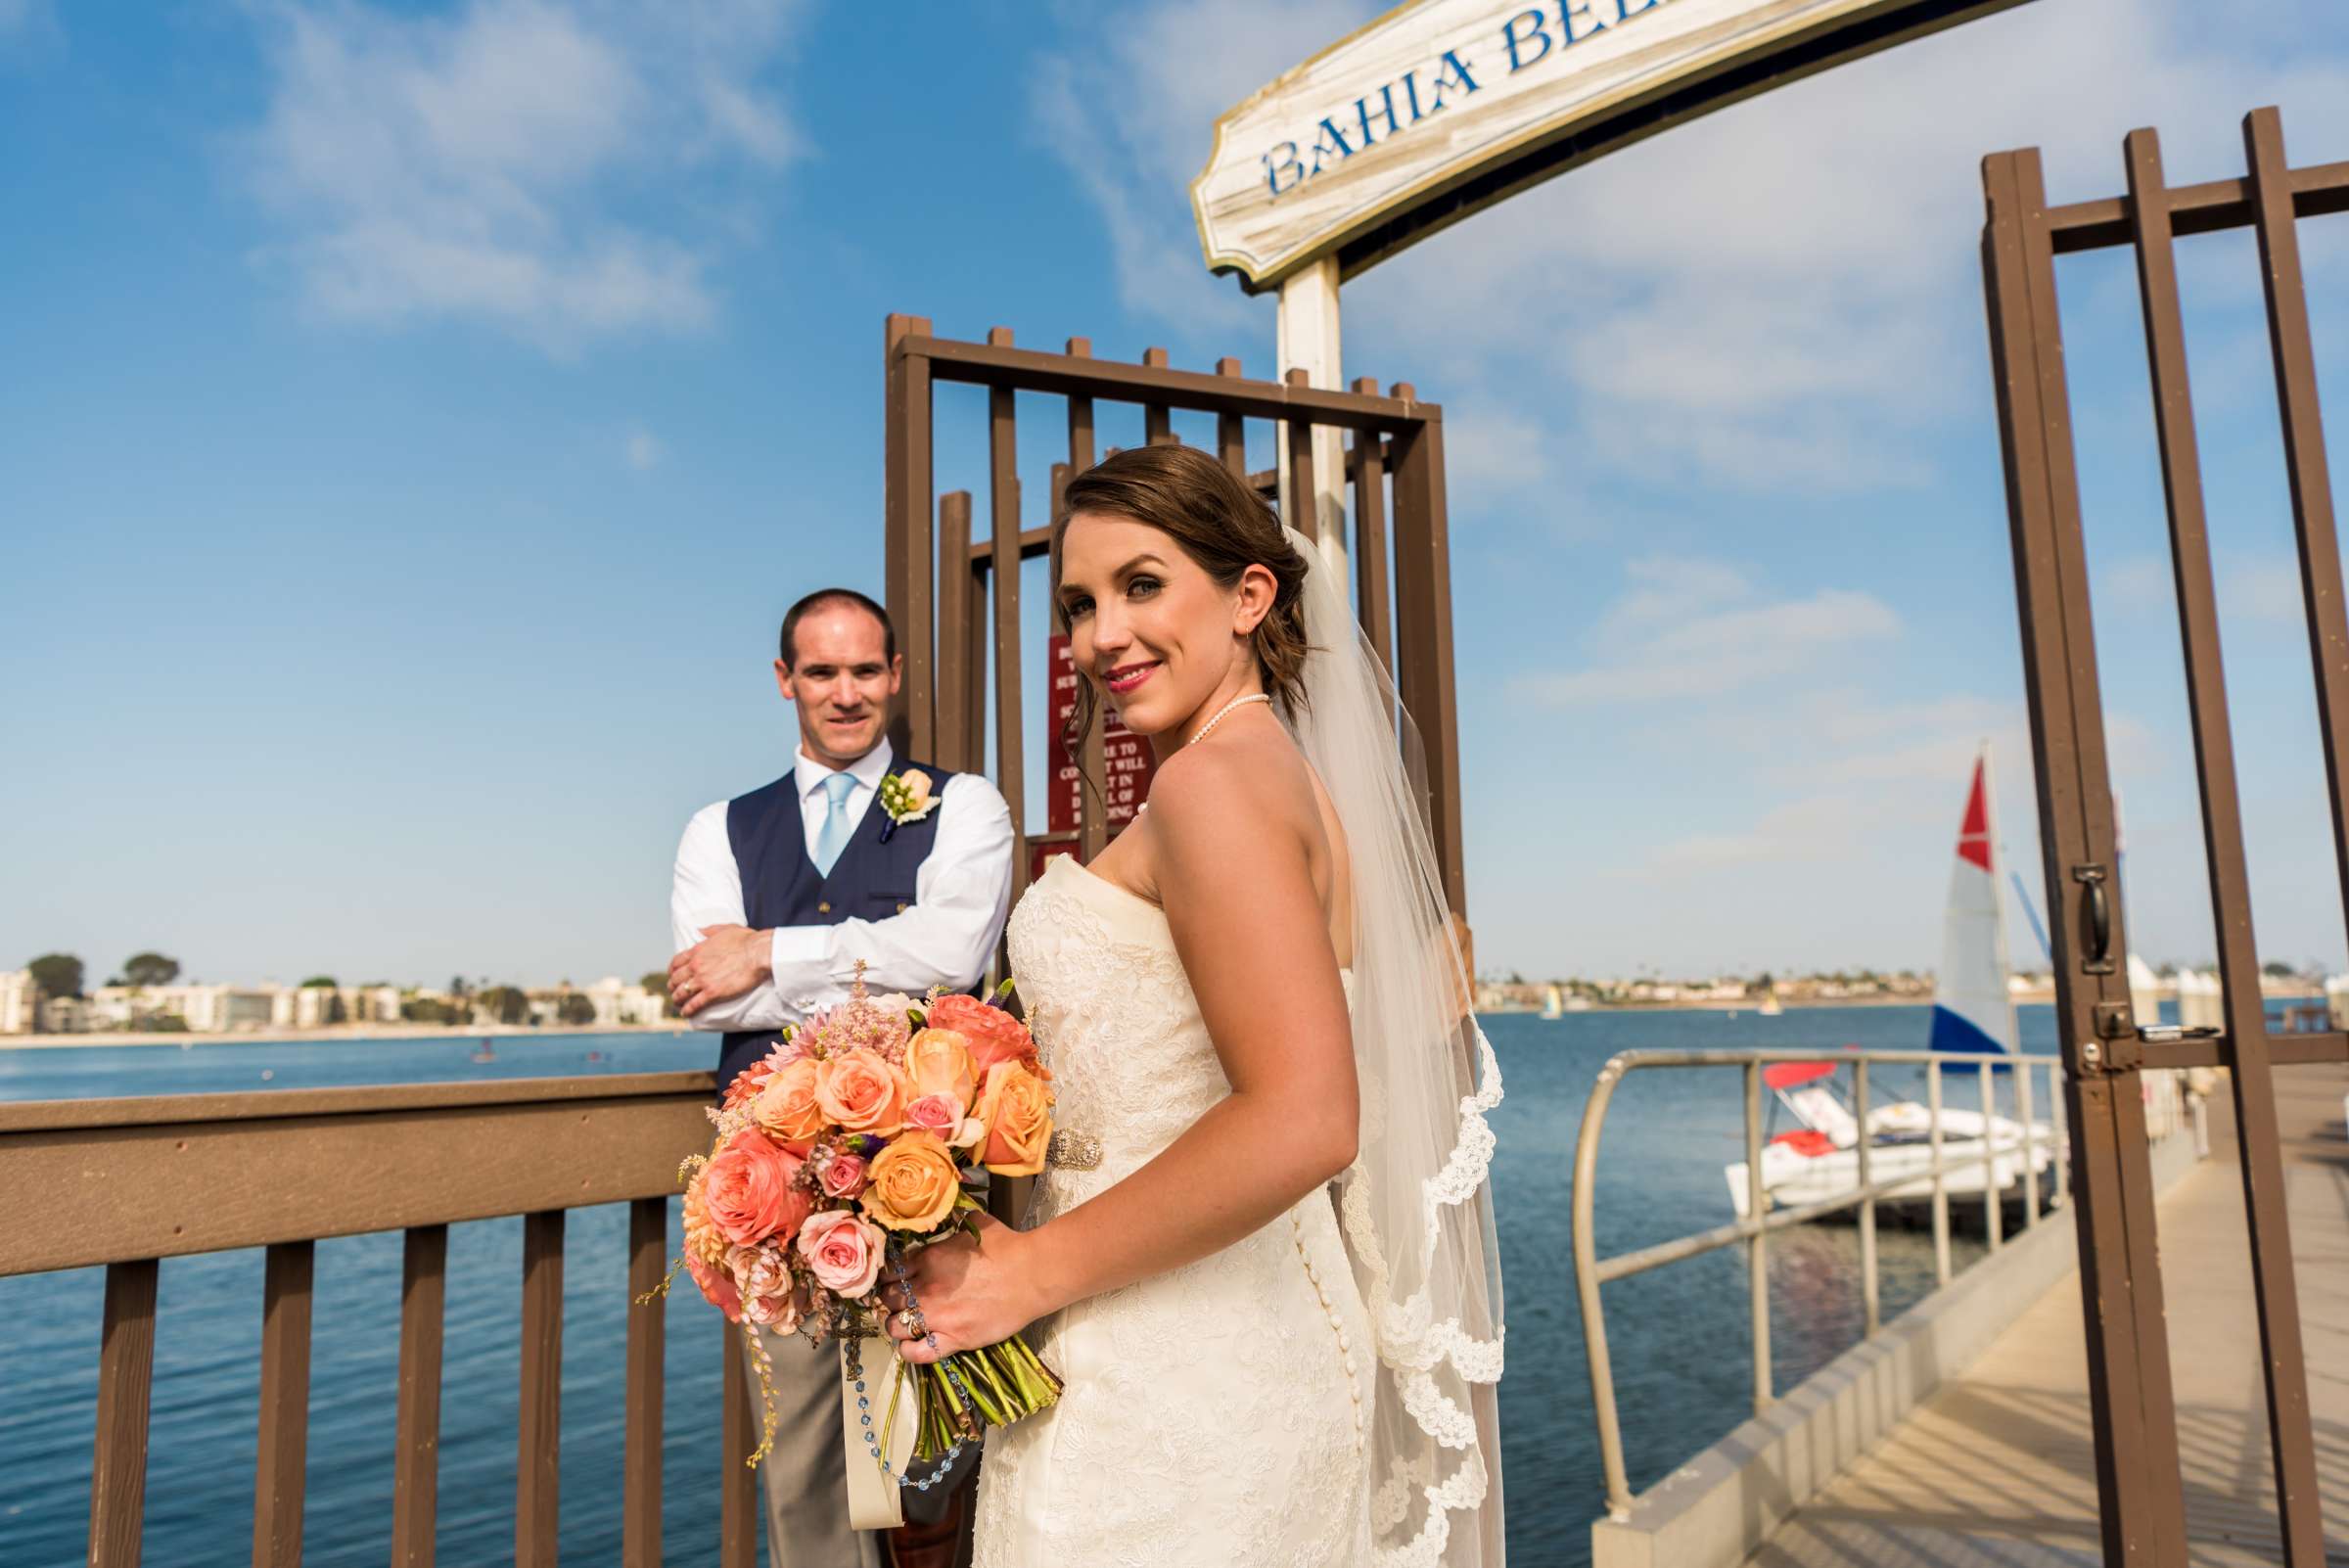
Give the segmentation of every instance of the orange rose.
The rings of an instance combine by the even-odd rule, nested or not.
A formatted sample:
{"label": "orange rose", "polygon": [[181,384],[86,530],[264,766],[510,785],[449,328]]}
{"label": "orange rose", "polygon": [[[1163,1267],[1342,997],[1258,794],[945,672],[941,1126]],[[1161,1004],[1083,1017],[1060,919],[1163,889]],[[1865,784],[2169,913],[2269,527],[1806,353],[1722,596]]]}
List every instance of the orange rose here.
{"label": "orange rose", "polygon": [[800,1058],[775,1071],[753,1104],[752,1117],[761,1128],[795,1153],[805,1156],[825,1126],[826,1112],[818,1102],[819,1064],[811,1058]]}
{"label": "orange rose", "polygon": [[944,1094],[954,1101],[957,1117],[967,1111],[976,1088],[976,1071],[963,1037],[954,1031],[932,1027],[915,1034],[908,1044],[904,1070],[914,1085],[914,1098]]}
{"label": "orange rose", "polygon": [[948,1148],[932,1133],[911,1130],[891,1143],[873,1161],[868,1171],[869,1182],[858,1202],[872,1221],[890,1229],[922,1232],[935,1228],[952,1213],[959,1190],[958,1171]]}
{"label": "orange rose", "polygon": [[903,1072],[874,1051],[852,1050],[823,1062],[816,1085],[816,1102],[824,1114],[846,1131],[890,1136],[902,1130],[904,1108],[911,1086]]}
{"label": "orange rose", "polygon": [[1035,1066],[1037,1048],[1025,1026],[1009,1012],[959,992],[941,996],[930,1006],[926,1021],[931,1028],[948,1030],[962,1036],[975,1070],[984,1077],[996,1063],[1019,1060]]}
{"label": "orange rose", "polygon": [[999,1176],[1033,1176],[1041,1172],[1052,1130],[1050,1110],[1054,1097],[1052,1087],[1018,1061],[1004,1061],[990,1068],[976,1115],[988,1130],[979,1158],[989,1171]]}
{"label": "orange rose", "polygon": [[[725,1236],[718,1231],[709,1214],[706,1202],[707,1166],[693,1176],[687,1187],[682,1204],[685,1248],[689,1261],[705,1267],[718,1264],[725,1257],[729,1244]],[[696,1268],[697,1280],[702,1279],[702,1268]]]}

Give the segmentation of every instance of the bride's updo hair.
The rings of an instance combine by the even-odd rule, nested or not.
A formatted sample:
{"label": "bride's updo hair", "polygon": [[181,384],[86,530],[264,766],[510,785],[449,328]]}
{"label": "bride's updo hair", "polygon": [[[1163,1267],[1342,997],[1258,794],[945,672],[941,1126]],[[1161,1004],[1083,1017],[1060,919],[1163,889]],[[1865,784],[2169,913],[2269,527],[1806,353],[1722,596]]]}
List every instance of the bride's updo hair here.
{"label": "bride's updo hair", "polygon": [[[1307,706],[1302,675],[1310,648],[1305,631],[1303,592],[1308,563],[1291,543],[1272,508],[1249,485],[1201,449],[1169,442],[1120,450],[1069,481],[1050,538],[1054,614],[1064,633],[1071,628],[1059,602],[1063,542],[1070,520],[1080,512],[1122,517],[1162,530],[1221,587],[1233,588],[1249,566],[1261,564],[1272,574],[1276,584],[1273,606],[1250,635],[1264,689],[1294,718]],[[1098,701],[1090,679],[1080,678],[1074,711],[1061,738],[1070,758],[1079,758]]]}

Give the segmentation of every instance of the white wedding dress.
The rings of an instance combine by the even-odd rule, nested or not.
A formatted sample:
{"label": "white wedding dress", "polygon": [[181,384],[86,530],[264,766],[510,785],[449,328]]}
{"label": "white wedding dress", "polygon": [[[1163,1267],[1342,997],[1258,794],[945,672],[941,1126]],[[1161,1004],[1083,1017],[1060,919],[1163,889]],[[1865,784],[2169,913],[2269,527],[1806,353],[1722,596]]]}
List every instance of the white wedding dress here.
{"label": "white wedding dress", "polygon": [[[1347,1257],[1331,1193],[1320,1188],[1247,1238],[1187,1266],[1075,1304],[1038,1326],[1031,1340],[1066,1385],[1054,1408],[989,1434],[978,1485],[975,1568],[1324,1568],[1372,1560],[1367,1436],[1377,1357],[1372,1326]],[[1021,900],[1007,928],[1013,974],[1057,1092],[1056,1126],[1099,1140],[1103,1158],[1093,1170],[1048,1169],[1038,1180],[1028,1222],[1036,1225],[1095,1196],[1155,1157],[1230,1091],[1161,909],[1061,855]]]}

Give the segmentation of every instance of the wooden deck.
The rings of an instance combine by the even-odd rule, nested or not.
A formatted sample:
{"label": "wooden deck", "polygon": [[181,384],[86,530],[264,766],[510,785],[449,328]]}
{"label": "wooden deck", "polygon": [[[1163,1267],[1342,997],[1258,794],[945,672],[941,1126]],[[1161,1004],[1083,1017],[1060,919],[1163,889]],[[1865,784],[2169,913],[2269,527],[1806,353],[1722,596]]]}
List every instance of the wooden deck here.
{"label": "wooden deck", "polygon": [[[1807,1503],[1748,1564],[1763,1568],[2102,1568],[2077,1273],[2019,1317],[1965,1373],[1944,1386],[1880,1446]],[[2280,1563],[2232,1105],[2221,1094],[2211,1104],[2211,1156],[2161,1201],[2160,1231],[2192,1562],[2214,1568]],[[2342,1123],[2349,1069],[2304,1066],[2276,1074],[2329,1564],[2349,1565],[2349,1146]]]}

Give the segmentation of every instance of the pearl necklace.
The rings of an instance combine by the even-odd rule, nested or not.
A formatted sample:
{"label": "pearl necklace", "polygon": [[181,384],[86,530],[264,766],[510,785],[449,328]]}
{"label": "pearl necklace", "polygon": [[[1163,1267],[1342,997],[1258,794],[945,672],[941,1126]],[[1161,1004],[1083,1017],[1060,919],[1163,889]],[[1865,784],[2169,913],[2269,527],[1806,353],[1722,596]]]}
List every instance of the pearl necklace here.
{"label": "pearl necklace", "polygon": [[1223,705],[1203,726],[1186,741],[1186,747],[1197,744],[1208,736],[1225,716],[1241,706],[1253,703],[1271,703],[1270,695],[1259,692],[1240,696]]}

